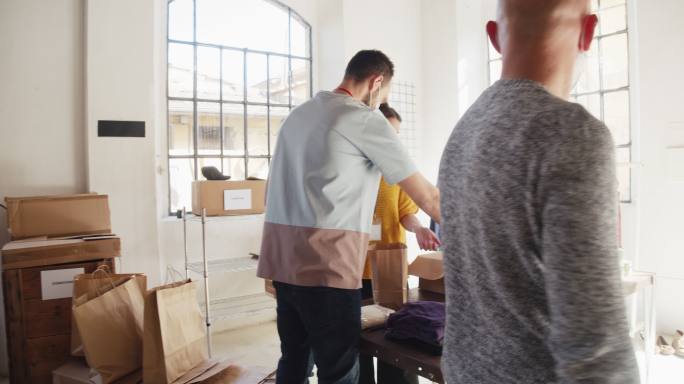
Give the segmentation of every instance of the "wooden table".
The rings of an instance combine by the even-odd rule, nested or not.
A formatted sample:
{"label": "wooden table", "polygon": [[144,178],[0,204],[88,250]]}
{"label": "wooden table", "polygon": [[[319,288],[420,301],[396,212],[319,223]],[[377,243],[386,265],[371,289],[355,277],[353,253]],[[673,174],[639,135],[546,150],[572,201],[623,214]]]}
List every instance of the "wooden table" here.
{"label": "wooden table", "polygon": [[[437,383],[444,383],[443,376],[441,370],[441,357],[429,354],[411,346],[385,339],[385,329],[377,330],[366,330],[361,333],[360,349],[361,353],[373,356],[379,360],[395,366],[409,372],[411,372]],[[409,291],[409,302],[418,301],[433,301],[444,302],[444,295],[420,290],[416,288]]]}

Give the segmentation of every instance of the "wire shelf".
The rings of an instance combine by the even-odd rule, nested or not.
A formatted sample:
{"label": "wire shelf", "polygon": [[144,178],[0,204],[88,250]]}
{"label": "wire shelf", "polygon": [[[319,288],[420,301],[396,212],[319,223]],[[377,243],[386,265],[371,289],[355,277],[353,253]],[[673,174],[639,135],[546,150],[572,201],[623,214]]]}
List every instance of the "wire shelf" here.
{"label": "wire shelf", "polygon": [[[211,300],[211,321],[236,319],[263,314],[271,313],[275,313],[276,301],[272,298],[263,293],[258,294],[229,298]],[[205,307],[204,302],[201,306],[204,312]]]}
{"label": "wire shelf", "polygon": [[[239,258],[212,260],[208,261],[208,270],[209,274],[216,273],[229,273],[256,270],[258,265],[258,260],[251,257],[241,257]],[[203,262],[187,263],[188,270],[200,274],[204,274],[204,266]]]}
{"label": "wire shelf", "polygon": [[[265,216],[264,212],[259,214],[239,215],[232,215],[210,216],[205,216],[205,223],[218,222],[249,221],[259,219],[263,219]],[[195,215],[188,212],[186,215],[186,221],[191,222],[196,222],[201,223],[202,219],[201,215]]]}

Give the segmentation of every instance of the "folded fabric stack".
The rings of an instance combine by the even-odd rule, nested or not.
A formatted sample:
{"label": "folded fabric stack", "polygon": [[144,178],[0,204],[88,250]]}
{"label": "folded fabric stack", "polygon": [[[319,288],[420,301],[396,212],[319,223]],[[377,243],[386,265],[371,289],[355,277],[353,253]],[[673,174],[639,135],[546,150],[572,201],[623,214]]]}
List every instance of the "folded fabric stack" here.
{"label": "folded fabric stack", "polygon": [[444,337],[445,319],[445,307],[443,303],[426,301],[406,303],[400,310],[390,315],[387,321],[387,329],[386,338],[393,340],[412,344],[432,354],[441,355]]}

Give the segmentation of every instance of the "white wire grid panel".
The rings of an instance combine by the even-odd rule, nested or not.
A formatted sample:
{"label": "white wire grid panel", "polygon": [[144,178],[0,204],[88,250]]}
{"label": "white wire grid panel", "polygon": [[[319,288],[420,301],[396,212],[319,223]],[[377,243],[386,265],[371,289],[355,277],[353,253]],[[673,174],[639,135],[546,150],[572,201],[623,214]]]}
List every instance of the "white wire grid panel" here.
{"label": "white wire grid panel", "polygon": [[413,83],[395,80],[392,84],[392,88],[388,99],[389,105],[395,109],[402,116],[402,122],[399,135],[401,140],[408,150],[412,158],[417,158],[418,154],[418,146],[416,120],[416,89]]}

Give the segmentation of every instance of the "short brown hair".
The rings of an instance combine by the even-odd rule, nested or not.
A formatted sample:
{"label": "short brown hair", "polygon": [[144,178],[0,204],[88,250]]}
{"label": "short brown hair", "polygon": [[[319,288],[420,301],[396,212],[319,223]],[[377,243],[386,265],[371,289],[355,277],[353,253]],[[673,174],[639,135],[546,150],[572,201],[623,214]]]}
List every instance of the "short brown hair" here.
{"label": "short brown hair", "polygon": [[388,79],[392,78],[394,74],[394,65],[390,59],[382,52],[378,50],[362,50],[355,54],[349,62],[345,72],[345,78],[349,78],[355,81],[362,81],[367,79],[372,76],[379,76],[381,75]]}
{"label": "short brown hair", "polygon": [[379,109],[387,119],[395,118],[396,119],[400,122],[402,122],[402,119],[398,112],[393,108],[388,105],[388,103],[381,103],[379,107]]}

